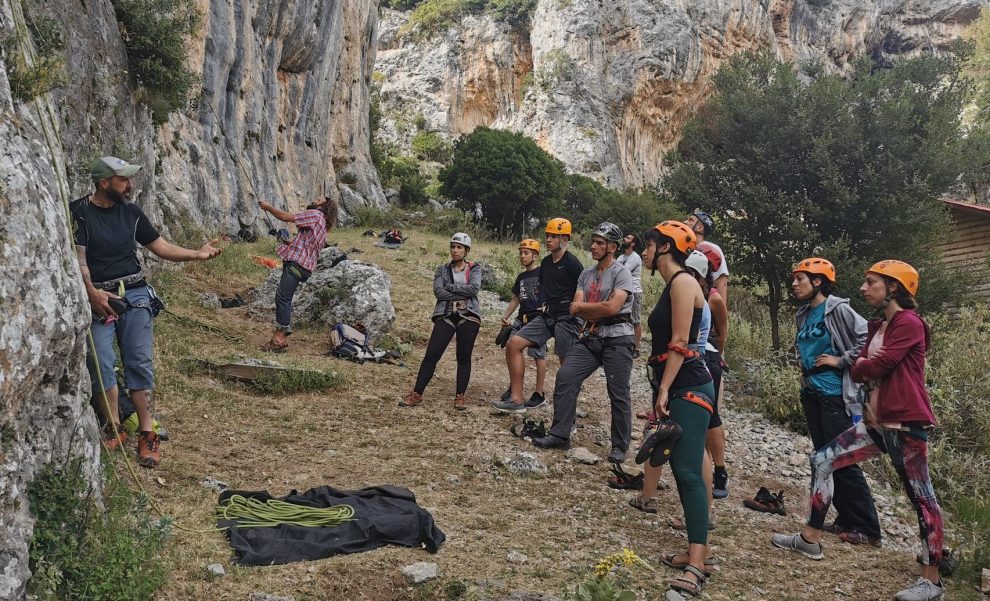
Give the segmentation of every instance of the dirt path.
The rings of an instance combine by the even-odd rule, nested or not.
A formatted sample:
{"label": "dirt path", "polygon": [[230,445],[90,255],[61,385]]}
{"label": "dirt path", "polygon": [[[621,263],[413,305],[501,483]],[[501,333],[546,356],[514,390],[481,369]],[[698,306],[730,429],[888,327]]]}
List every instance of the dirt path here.
{"label": "dirt path", "polygon": [[[216,497],[199,483],[209,475],[240,489],[267,489],[276,495],[326,484],[345,489],[388,483],[411,488],[449,538],[438,554],[396,547],[313,562],[263,568],[237,568],[222,534],[176,532],[169,545],[173,572],[161,599],[246,599],[252,591],[302,599],[504,599],[521,590],[556,595],[587,577],[598,558],[628,547],[653,563],[661,552],[683,548],[684,535],[665,526],[669,517],[681,513],[673,487],[660,493],[660,515],[641,514],[627,505],[629,493],[606,488],[607,467],[572,463],[559,452],[540,451],[508,434],[511,418],[493,414],[486,402],[502,392],[506,379],[502,353],[493,343],[498,309],[490,301],[476,352],[467,412],[452,409],[454,353],[444,356],[422,406],[409,411],[396,403],[411,386],[428,336],[432,269],[445,257],[446,239],[418,232],[403,252],[379,250],[354,230],[336,234],[342,248],[356,246],[366,251],[354,258],[379,264],[392,275],[397,335],[415,345],[405,367],[385,365],[355,365],[325,357],[325,332],[306,328],[294,335],[292,352],[276,359],[286,364],[336,371],[349,377],[350,385],[330,392],[269,397],[189,369],[183,359],[265,355],[256,350],[268,334],[268,325],[247,319],[243,308],[213,312],[197,305],[197,293],[241,291],[264,274],[230,257],[226,269],[201,267],[164,278],[173,309],[234,331],[246,341],[239,345],[166,319],[156,325],[160,383],[158,409],[174,439],[165,445],[162,468],[141,473],[150,492],[187,527],[209,528]],[[771,532],[797,530],[805,513],[807,467],[792,464],[795,437],[755,416],[725,411],[729,440],[731,497],[717,503],[718,523],[711,539],[720,562],[705,599],[886,599],[917,576],[901,543],[881,549],[843,545],[833,537],[826,538],[827,561],[811,562],[789,557],[769,545]],[[596,445],[596,434],[607,432],[608,418],[603,378],[591,376],[579,401],[589,416],[580,419],[575,441],[603,458],[609,449]],[[744,510],[741,500],[762,485],[785,492],[790,513],[786,518]],[[398,569],[417,560],[439,563],[441,578],[416,589],[406,586]],[[503,468],[502,461],[522,451],[532,451],[548,468],[542,476],[520,477]],[[658,566],[656,574],[639,573],[632,585],[641,599],[658,599],[673,573]],[[638,368],[635,401],[642,408],[648,396]],[[226,566],[226,577],[209,577],[205,565],[218,562]],[[904,507],[884,501],[881,508],[900,515]],[[556,364],[552,363],[548,385],[551,391]],[[512,550],[526,558],[507,561]],[[549,421],[549,407],[538,412]]]}

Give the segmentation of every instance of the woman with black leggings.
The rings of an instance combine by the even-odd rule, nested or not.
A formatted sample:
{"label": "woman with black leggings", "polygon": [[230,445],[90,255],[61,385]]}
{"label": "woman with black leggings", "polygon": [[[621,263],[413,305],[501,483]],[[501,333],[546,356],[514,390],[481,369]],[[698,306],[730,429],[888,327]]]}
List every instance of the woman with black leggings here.
{"label": "woman with black leggings", "polygon": [[471,248],[471,237],[464,233],[455,233],[450,242],[450,262],[437,268],[433,288],[437,300],[432,318],[434,325],[414,387],[401,402],[399,406],[412,407],[423,402],[423,393],[434,375],[437,364],[452,340],[456,337],[456,390],[454,402],[455,410],[465,410],[467,405],[465,394],[470,379],[473,348],[480,328],[481,314],[478,296],[481,286],[481,271],[474,268],[474,264],[465,259]]}

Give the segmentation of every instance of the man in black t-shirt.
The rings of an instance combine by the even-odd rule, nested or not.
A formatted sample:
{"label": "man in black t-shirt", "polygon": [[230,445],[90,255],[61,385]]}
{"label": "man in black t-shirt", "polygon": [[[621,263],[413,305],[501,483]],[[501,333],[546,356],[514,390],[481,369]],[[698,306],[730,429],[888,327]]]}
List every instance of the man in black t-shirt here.
{"label": "man in black t-shirt", "polygon": [[510,398],[506,401],[493,401],[492,405],[496,410],[509,413],[523,413],[528,409],[522,398],[522,389],[525,366],[522,351],[527,348],[543,346],[552,337],[555,341],[555,352],[562,363],[578,338],[581,319],[570,315],[569,309],[577,288],[578,279],[584,268],[580,261],[566,250],[572,231],[571,223],[567,219],[556,218],[549,221],[545,229],[548,256],[543,259],[540,269],[540,286],[544,310],[542,314],[534,317],[522,328],[511,336],[506,347],[506,361],[510,377]]}
{"label": "man in black t-shirt", "polygon": [[150,397],[154,384],[152,316],[158,311],[153,290],[144,279],[134,243],[140,244],[163,259],[174,261],[208,260],[220,254],[213,240],[196,251],[173,245],[162,238],[139,207],[128,202],[133,188],[132,179],[141,168],[115,157],[103,157],[93,162],[90,172],[97,191],[92,194],[72,202],[70,207],[79,264],[93,314],[91,330],[96,355],[88,357],[96,406],[108,421],[103,444],[109,449],[114,449],[126,442],[126,434],[121,432],[119,423],[118,390],[114,369],[116,361],[114,342],[119,346],[127,386],[139,419],[138,463],[146,467],[155,467],[160,461],[159,440],[153,427]]}

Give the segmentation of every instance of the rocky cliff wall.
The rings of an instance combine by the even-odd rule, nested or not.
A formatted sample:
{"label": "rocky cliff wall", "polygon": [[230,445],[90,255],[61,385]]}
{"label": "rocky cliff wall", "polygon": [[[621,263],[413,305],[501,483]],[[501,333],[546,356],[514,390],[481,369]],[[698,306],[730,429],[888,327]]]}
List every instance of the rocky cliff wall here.
{"label": "rocky cliff wall", "polygon": [[884,61],[948,47],[977,15],[987,0],[879,0],[871,3],[854,0],[701,0],[686,2],[656,2],[649,0],[540,0],[527,28],[513,29],[486,16],[467,18],[450,30],[427,36],[408,25],[409,13],[383,10],[377,66],[385,117],[380,134],[384,141],[406,148],[415,130],[407,124],[420,113],[429,127],[453,138],[481,124],[524,132],[574,170],[616,187],[648,185],[663,177],[663,156],[678,143],[680,128],[711,93],[711,77],[733,53],[765,48],[796,64],[819,62],[831,71],[848,72],[855,57],[868,53]]}

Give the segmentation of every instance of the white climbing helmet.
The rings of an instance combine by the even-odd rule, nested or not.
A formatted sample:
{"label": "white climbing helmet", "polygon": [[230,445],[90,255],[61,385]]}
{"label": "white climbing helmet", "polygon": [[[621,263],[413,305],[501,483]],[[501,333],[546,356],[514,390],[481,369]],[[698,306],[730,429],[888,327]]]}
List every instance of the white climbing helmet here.
{"label": "white climbing helmet", "polygon": [[472,241],[470,236],[468,234],[460,232],[456,232],[452,237],[450,241],[451,244],[455,243],[463,246],[470,249],[472,245]]}
{"label": "white climbing helmet", "polygon": [[709,262],[707,256],[703,253],[695,249],[687,258],[685,262],[685,266],[697,272],[702,278],[706,278],[708,274]]}

